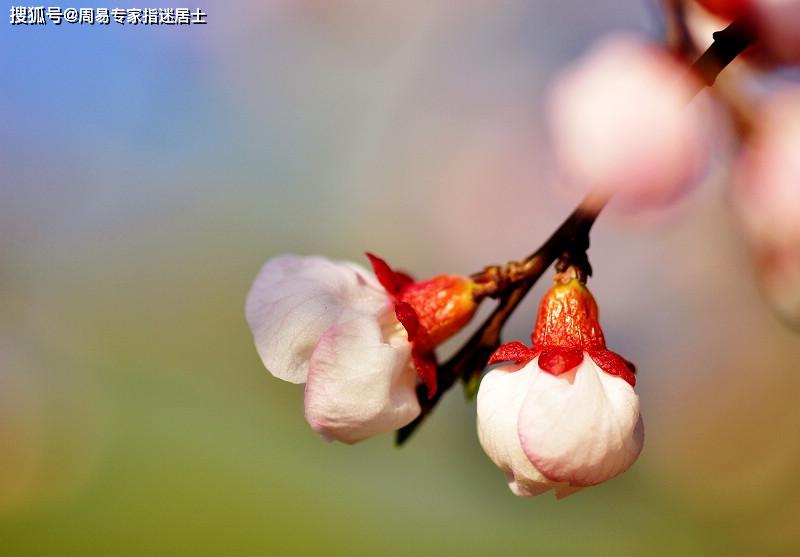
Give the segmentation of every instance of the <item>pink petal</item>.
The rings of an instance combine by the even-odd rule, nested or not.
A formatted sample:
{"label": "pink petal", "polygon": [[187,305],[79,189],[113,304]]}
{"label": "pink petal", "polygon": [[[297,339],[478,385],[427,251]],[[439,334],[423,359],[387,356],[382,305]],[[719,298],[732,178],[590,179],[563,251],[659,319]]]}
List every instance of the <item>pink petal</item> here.
{"label": "pink petal", "polygon": [[541,494],[555,486],[568,487],[549,480],[536,469],[523,451],[517,429],[519,414],[529,386],[533,378],[543,374],[537,367],[536,361],[532,361],[520,369],[518,365],[497,368],[487,373],[481,383],[477,398],[477,423],[479,439],[484,450],[491,460],[505,473],[509,487],[514,494],[522,496],[532,496]]}
{"label": "pink petal", "polygon": [[545,372],[535,375],[521,408],[518,424],[518,432],[524,453],[544,476],[554,481],[562,481],[578,486],[588,486],[603,482],[627,470],[639,456],[643,441],[643,426],[639,411],[639,400],[632,388],[624,379],[604,373],[589,357],[585,357],[579,368],[558,377]]}
{"label": "pink petal", "polygon": [[328,439],[334,439],[347,443],[354,443],[376,434],[396,430],[412,421],[421,411],[415,392],[416,374],[410,362],[411,347],[401,327],[394,335],[385,338],[378,322],[371,317],[359,317],[353,320],[335,325],[324,334],[311,357],[305,393],[305,415],[312,428]]}
{"label": "pink petal", "polygon": [[372,274],[353,263],[334,262],[321,257],[285,255],[269,260],[258,274],[246,300],[246,317],[254,337],[257,350],[268,370],[276,377],[295,383],[305,382],[308,371],[308,360],[324,332],[335,324],[359,315],[377,316],[391,309],[391,300]]}
{"label": "pink petal", "polygon": [[800,155],[800,87],[789,87],[769,99],[761,106],[757,116],[757,126],[741,154],[735,168],[734,205],[755,242],[788,247],[800,247]]}

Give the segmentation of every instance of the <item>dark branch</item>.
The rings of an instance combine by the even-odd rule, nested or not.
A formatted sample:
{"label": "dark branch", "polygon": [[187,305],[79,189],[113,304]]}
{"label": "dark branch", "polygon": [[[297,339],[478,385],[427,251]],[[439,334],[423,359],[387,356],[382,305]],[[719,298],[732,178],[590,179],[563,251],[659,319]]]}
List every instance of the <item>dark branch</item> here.
{"label": "dark branch", "polygon": [[[468,378],[482,372],[490,356],[501,345],[501,330],[507,320],[533,286],[551,264],[557,261],[559,267],[575,266],[588,276],[592,273],[586,254],[589,247],[589,235],[593,224],[608,199],[590,195],[582,202],[541,247],[521,264],[521,276],[500,293],[497,307],[460,350],[446,362],[437,367],[438,388],[435,397],[428,399],[425,387],[421,385],[416,391],[422,410],[419,417],[396,432],[396,445],[402,445],[428,416],[444,394],[460,378]],[[755,38],[748,28],[741,22],[734,22],[727,28],[713,34],[714,42],[692,65],[691,72],[700,79],[694,94],[698,93],[706,86],[711,86],[719,74],[733,59],[754,42]]]}
{"label": "dark branch", "polygon": [[695,76],[699,78],[700,82],[694,94],[699,93],[704,87],[713,85],[721,71],[746,49],[754,43],[756,38],[752,30],[745,22],[736,20],[723,30],[713,33],[714,40],[708,48],[694,63],[691,68]]}

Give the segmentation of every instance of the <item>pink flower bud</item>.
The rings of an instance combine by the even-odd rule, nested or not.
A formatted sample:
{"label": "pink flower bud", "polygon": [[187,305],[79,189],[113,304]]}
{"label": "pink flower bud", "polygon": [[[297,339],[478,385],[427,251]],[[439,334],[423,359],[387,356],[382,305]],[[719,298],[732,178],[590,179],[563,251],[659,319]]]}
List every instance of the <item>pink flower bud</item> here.
{"label": "pink flower bud", "polygon": [[676,199],[698,180],[708,160],[709,133],[705,116],[695,102],[687,108],[693,92],[688,76],[688,69],[665,52],[635,37],[622,35],[605,39],[557,79],[551,92],[549,104],[549,125],[555,154],[562,173],[568,182],[585,190],[594,189],[616,194],[623,204],[630,206],[650,206],[663,204]]}
{"label": "pink flower bud", "polygon": [[410,276],[392,270],[383,260],[368,253],[376,275],[355,264],[335,262],[319,257],[280,256],[267,262],[258,275],[247,297],[246,314],[262,362],[274,376],[295,383],[305,383],[305,415],[312,428],[327,438],[352,444],[373,435],[398,429],[406,425],[419,415],[420,409],[416,392],[417,377],[425,383],[429,397],[437,391],[434,348],[462,328],[473,316],[477,306],[472,294],[474,283],[466,277],[444,275],[417,284]]}
{"label": "pink flower bud", "polygon": [[294,383],[305,383],[305,413],[310,426],[326,438],[353,443],[373,435],[398,429],[413,420],[421,412],[415,392],[416,375],[411,362],[411,347],[405,331],[395,316],[392,299],[371,273],[356,264],[331,261],[321,257],[304,257],[285,255],[268,261],[258,275],[247,297],[246,317],[254,336],[256,347],[265,366],[275,377]]}
{"label": "pink flower bud", "polygon": [[756,126],[737,163],[735,170],[734,205],[751,238],[758,262],[757,268],[768,297],[784,318],[800,323],[800,154],[800,88],[794,88],[767,102],[754,119]]}
{"label": "pink flower bud", "polygon": [[643,442],[643,425],[639,410],[639,400],[633,389],[635,378],[632,365],[615,353],[608,351],[597,318],[597,307],[589,291],[573,277],[558,276],[556,285],[543,298],[533,336],[533,347],[529,348],[518,342],[503,345],[489,362],[512,361],[516,364],[498,367],[487,374],[481,383],[477,403],[479,439],[486,453],[505,473],[512,493],[523,496],[537,495],[553,489],[559,499],[582,488],[603,482],[627,470],[639,456]]}

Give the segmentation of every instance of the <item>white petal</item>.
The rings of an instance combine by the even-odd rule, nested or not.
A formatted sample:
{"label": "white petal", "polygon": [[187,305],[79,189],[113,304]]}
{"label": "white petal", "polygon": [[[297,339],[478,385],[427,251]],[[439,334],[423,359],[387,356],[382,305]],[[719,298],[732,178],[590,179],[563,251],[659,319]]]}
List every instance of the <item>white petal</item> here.
{"label": "white petal", "polygon": [[530,384],[535,376],[542,373],[537,366],[537,360],[533,360],[521,369],[517,366],[503,366],[488,372],[481,382],[477,398],[477,424],[480,443],[488,456],[506,475],[509,487],[515,495],[526,496],[538,495],[557,485],[546,478],[535,468],[523,451],[517,430],[519,413]]}
{"label": "white petal", "polygon": [[583,362],[574,370],[558,377],[545,372],[535,376],[520,410],[518,428],[520,440],[525,453],[538,470],[551,480],[566,481],[573,485],[586,486],[603,482],[623,472],[631,466],[641,451],[643,440],[643,426],[639,411],[639,398],[626,380],[604,373],[586,353]]}
{"label": "white petal", "polygon": [[268,370],[276,377],[295,383],[305,382],[308,371],[308,360],[324,332],[333,325],[360,315],[378,316],[390,309],[391,299],[372,274],[355,264],[334,262],[321,257],[285,255],[269,260],[258,274],[246,300],[246,317],[254,337],[257,350]]}
{"label": "white petal", "polygon": [[325,333],[311,357],[305,393],[305,415],[312,428],[327,438],[349,443],[354,443],[373,435],[398,429],[407,424],[419,415],[420,407],[415,393],[416,373],[410,361],[411,347],[404,330],[399,324],[394,335],[385,339],[379,322],[369,317],[359,317],[351,321],[334,326]]}

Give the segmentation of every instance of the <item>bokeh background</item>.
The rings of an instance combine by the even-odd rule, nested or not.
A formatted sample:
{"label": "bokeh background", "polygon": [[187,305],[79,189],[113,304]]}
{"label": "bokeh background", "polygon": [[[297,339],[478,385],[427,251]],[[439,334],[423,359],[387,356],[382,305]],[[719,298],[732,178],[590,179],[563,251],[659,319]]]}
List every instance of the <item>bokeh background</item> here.
{"label": "bokeh background", "polygon": [[[787,555],[800,553],[800,428],[798,336],[774,318],[758,291],[745,241],[727,207],[725,171],[711,171],[703,187],[667,211],[636,216],[604,212],[593,235],[594,288],[610,346],[636,362],[648,440],[641,458],[627,475],[564,500],[515,498],[477,443],[473,405],[456,389],[406,447],[396,450],[389,435],[352,447],[322,442],[302,420],[302,389],[269,377],[256,355],[242,312],[246,291],[264,260],[289,251],[359,260],[367,249],[422,277],[441,272],[469,272],[531,252],[569,211],[578,196],[558,185],[543,131],[543,102],[551,76],[607,31],[625,29],[660,36],[656,5],[640,0],[593,2],[494,0],[379,2],[347,0],[261,0],[205,3],[209,25],[184,28],[16,27],[0,24],[0,472],[0,556],[163,555],[584,555]],[[527,339],[544,279],[507,327],[507,339]],[[84,2],[77,7],[137,5]]]}

